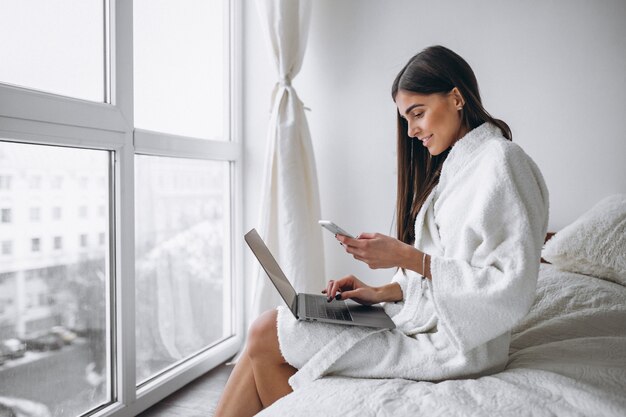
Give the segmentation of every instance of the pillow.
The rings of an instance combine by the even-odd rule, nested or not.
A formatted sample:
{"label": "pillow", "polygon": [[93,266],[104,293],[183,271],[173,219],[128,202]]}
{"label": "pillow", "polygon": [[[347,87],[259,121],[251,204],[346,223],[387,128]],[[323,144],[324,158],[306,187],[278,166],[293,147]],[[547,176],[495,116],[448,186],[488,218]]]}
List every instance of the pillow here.
{"label": "pillow", "polygon": [[554,235],[544,246],[542,253],[542,257],[560,269],[571,272],[589,275],[608,280],[626,286],[626,194],[619,194],[605,198],[572,223]]}

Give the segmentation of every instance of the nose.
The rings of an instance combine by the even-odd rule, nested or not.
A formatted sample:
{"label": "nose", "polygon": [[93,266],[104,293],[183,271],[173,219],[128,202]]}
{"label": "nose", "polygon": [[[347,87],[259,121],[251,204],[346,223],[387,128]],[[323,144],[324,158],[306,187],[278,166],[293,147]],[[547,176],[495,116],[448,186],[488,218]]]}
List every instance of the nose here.
{"label": "nose", "polygon": [[415,138],[417,138],[420,131],[419,127],[418,127],[417,123],[409,121],[407,123],[408,128],[407,129],[407,133],[408,137]]}

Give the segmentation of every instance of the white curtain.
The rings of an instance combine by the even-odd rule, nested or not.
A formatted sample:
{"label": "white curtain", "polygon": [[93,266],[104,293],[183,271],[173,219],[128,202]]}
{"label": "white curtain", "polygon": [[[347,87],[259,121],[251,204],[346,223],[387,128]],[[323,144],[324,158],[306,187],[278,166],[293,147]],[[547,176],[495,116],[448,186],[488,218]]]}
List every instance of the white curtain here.
{"label": "white curtain", "polygon": [[[258,230],[297,291],[319,293],[325,284],[323,248],[321,229],[316,221],[320,219],[320,207],[317,177],[311,139],[303,105],[291,83],[301,67],[306,45],[312,4],[309,0],[257,0],[261,20],[271,47],[271,53],[279,78],[274,87],[267,139],[267,149],[260,218]],[[261,313],[282,303],[281,299],[262,269],[258,265],[252,307],[249,318],[253,320]]]}

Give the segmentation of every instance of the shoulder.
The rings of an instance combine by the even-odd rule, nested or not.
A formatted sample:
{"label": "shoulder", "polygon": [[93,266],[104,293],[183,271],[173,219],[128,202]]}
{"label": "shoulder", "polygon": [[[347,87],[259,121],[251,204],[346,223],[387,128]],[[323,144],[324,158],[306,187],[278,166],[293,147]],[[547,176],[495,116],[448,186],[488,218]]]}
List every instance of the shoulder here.
{"label": "shoulder", "polygon": [[484,165],[489,166],[500,166],[504,167],[510,165],[517,165],[521,163],[526,163],[531,159],[526,153],[520,145],[502,137],[495,136],[485,141],[481,147],[477,151],[472,159],[474,163],[478,166]]}
{"label": "shoulder", "polygon": [[531,179],[533,183],[539,183],[543,188],[543,179],[538,167],[526,153],[521,146],[503,137],[499,129],[494,125],[486,123],[473,130],[455,144],[444,164],[440,180],[440,188],[453,187],[457,184],[464,184],[475,183],[482,188],[498,187]]}
{"label": "shoulder", "polygon": [[486,141],[476,153],[471,162],[466,165],[467,170],[462,175],[479,181],[480,186],[500,190],[507,190],[512,191],[524,201],[544,201],[547,205],[548,197],[548,191],[543,176],[539,167],[520,145],[502,137],[493,137]]}
{"label": "shoulder", "polygon": [[519,144],[505,138],[498,127],[490,123],[486,123],[476,128],[458,142],[460,149],[458,157],[462,162],[462,165],[468,165],[471,169],[488,170],[505,170],[510,171],[511,168],[516,171],[520,169],[526,169],[537,170],[536,166],[530,157]]}
{"label": "shoulder", "polygon": [[451,179],[461,173],[466,174],[470,170],[487,170],[502,167],[509,162],[520,158],[525,159],[526,155],[520,146],[504,138],[498,127],[489,123],[486,123],[474,129],[467,134],[456,143],[451,150],[444,164],[442,174],[442,180]]}

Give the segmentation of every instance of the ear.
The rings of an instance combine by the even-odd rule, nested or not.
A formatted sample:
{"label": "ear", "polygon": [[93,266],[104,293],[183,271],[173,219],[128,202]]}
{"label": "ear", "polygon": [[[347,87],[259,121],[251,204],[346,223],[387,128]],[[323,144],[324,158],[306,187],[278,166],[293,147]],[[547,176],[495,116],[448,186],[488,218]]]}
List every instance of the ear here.
{"label": "ear", "polygon": [[462,95],[456,86],[450,92],[451,99],[453,100],[453,104],[457,110],[461,110],[464,106],[465,105],[465,101]]}

